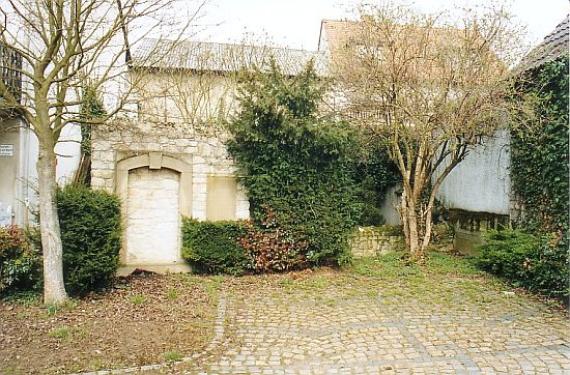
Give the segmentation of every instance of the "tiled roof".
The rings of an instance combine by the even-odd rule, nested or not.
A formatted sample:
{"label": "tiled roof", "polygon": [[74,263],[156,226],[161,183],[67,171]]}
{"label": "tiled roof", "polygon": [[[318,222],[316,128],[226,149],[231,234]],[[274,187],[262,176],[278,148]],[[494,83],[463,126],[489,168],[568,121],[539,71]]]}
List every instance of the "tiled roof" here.
{"label": "tiled roof", "polygon": [[146,38],[133,50],[131,65],[137,67],[172,69],[183,69],[222,72],[232,72],[255,65],[264,67],[269,61],[270,57],[274,58],[285,74],[290,75],[299,74],[310,59],[314,60],[316,70],[319,75],[326,75],[326,62],[325,57],[322,53],[303,50],[259,46],[235,44],[187,41],[175,42],[170,40]]}
{"label": "tiled roof", "polygon": [[568,14],[563,21],[557,25],[553,32],[547,35],[542,42],[535,48],[524,58],[518,68],[522,71],[530,70],[546,63],[554,60],[564,54],[568,55],[569,51],[569,24],[570,20]]}

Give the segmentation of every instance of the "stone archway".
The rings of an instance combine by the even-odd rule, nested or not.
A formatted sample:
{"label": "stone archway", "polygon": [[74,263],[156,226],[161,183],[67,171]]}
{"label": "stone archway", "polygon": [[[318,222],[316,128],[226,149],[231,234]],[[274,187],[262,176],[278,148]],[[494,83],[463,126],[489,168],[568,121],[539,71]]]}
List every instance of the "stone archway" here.
{"label": "stone archway", "polygon": [[181,160],[155,151],[121,160],[117,163],[116,176],[116,192],[120,198],[122,203],[121,209],[124,232],[121,253],[121,263],[128,268],[138,267],[156,271],[173,271],[185,269],[185,265],[181,257],[180,230],[180,215],[191,216],[192,188],[192,166]]}

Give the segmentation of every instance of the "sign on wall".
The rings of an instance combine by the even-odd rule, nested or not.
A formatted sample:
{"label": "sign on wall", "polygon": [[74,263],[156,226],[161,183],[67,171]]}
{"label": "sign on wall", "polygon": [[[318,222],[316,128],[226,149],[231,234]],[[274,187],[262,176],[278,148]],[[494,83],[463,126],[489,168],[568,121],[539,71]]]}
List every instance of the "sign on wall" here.
{"label": "sign on wall", "polygon": [[0,157],[12,157],[14,154],[14,145],[12,144],[0,144]]}

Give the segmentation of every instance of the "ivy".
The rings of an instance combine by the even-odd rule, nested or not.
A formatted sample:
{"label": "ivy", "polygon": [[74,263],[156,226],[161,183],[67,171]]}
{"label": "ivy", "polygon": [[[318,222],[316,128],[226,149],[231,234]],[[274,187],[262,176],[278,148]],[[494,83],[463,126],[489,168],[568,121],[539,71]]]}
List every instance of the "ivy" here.
{"label": "ivy", "polygon": [[[512,126],[511,135],[511,175],[515,197],[523,208],[523,213],[516,226],[520,229],[508,238],[503,238],[501,234],[490,235],[493,242],[483,248],[482,261],[490,270],[507,277],[517,284],[547,295],[562,297],[569,297],[570,271],[568,262],[569,234],[569,160],[568,75],[569,63],[568,56],[564,56],[527,73],[521,80],[521,86],[524,96],[532,98],[534,112],[530,124]],[[521,238],[532,239],[522,244],[518,242]]]}
{"label": "ivy", "polygon": [[569,194],[569,163],[568,88],[568,57],[566,56],[549,63],[530,73],[524,88],[526,92],[533,95],[536,101],[536,115],[534,123],[524,128],[513,127],[511,139],[512,165],[511,173],[515,195],[524,208],[524,216],[521,224],[528,229],[551,232],[564,232],[568,230]]}
{"label": "ivy", "polygon": [[287,231],[296,242],[305,244],[303,257],[313,264],[330,263],[342,263],[348,260],[348,239],[361,214],[362,203],[359,198],[360,187],[355,177],[359,149],[358,134],[345,123],[331,118],[319,116],[318,109],[328,84],[317,76],[312,63],[308,64],[301,74],[294,77],[286,76],[273,61],[268,70],[257,69],[243,73],[238,90],[240,112],[229,122],[229,129],[232,136],[228,142],[228,149],[242,176],[241,181],[248,190],[253,223],[261,227],[268,211],[273,212],[276,225]]}

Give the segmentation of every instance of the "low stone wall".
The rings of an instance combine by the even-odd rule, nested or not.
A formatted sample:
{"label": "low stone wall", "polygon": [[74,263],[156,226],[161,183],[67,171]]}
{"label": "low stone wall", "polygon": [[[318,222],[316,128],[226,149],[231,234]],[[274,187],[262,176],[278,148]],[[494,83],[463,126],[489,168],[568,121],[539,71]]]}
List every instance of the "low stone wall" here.
{"label": "low stone wall", "polygon": [[454,250],[464,255],[473,255],[477,253],[477,247],[483,243],[483,233],[491,229],[498,229],[502,227],[510,227],[509,216],[482,212],[473,212],[455,209],[449,210],[449,222],[453,224],[455,229],[455,234],[453,244]]}
{"label": "low stone wall", "polygon": [[372,257],[385,254],[396,250],[402,246],[403,240],[401,236],[394,227],[384,226],[380,227],[358,227],[352,237],[350,243],[352,255],[356,258],[367,257]]}

